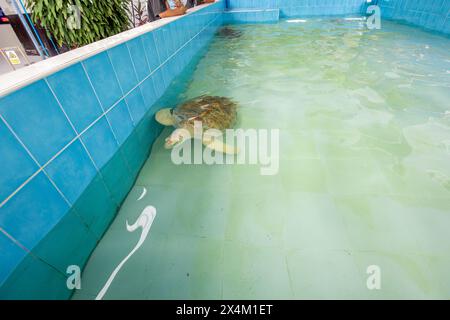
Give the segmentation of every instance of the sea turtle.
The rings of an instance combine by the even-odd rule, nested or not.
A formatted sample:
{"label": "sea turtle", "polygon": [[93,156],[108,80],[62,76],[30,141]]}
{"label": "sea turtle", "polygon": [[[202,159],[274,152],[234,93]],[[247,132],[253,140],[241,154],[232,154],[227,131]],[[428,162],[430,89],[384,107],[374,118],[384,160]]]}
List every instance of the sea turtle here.
{"label": "sea turtle", "polygon": [[[196,121],[201,122],[203,131],[210,129],[216,129],[222,131],[233,127],[236,121],[237,115],[237,104],[230,99],[225,97],[203,95],[187,101],[174,108],[168,108],[162,109],[156,113],[156,120],[161,124],[167,126],[173,126],[177,129],[165,140],[165,148],[169,149],[189,138],[194,137],[194,125]],[[216,139],[207,134],[203,134],[202,141],[205,146],[219,152],[230,154],[237,154],[237,148],[224,144],[220,139]],[[189,132],[190,136],[186,138],[185,129]]]}
{"label": "sea turtle", "polygon": [[229,39],[233,39],[241,37],[242,33],[242,31],[238,30],[228,26],[224,26],[226,27],[222,27],[218,32],[218,36],[221,37]]}

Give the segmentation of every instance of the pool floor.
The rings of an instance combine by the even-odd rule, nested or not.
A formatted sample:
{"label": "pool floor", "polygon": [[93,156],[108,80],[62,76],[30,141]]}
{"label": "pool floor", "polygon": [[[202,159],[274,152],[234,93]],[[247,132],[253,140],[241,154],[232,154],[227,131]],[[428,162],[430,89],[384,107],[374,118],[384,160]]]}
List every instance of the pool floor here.
{"label": "pool floor", "polygon": [[[166,127],[155,143],[152,152],[116,218],[89,260],[82,277],[82,288],[74,294],[73,299],[94,299],[113,271],[138,242],[141,231],[127,232],[126,221],[133,224],[147,205],[155,206],[157,214],[146,241],[118,272],[104,299],[347,299],[450,298],[450,56],[450,39],[411,27],[385,21],[382,31],[368,31],[359,22],[340,19],[314,19],[297,24],[284,21],[279,24],[232,26],[243,33],[240,37],[231,39],[217,37],[189,76],[177,79],[186,88],[175,98],[181,101],[204,93],[231,97],[239,103],[239,128],[280,128],[280,163],[278,175],[262,176],[257,165],[174,165],[170,159],[170,151],[163,148],[164,138],[173,130]],[[368,267],[374,265],[381,271],[381,289],[372,291],[367,288]]]}

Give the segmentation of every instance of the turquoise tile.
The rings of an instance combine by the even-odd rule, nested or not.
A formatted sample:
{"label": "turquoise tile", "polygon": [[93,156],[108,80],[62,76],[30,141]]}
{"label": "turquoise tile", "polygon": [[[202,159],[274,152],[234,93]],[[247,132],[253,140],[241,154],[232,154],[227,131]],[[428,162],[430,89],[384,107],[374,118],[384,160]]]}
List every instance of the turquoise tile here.
{"label": "turquoise tile", "polygon": [[147,61],[144,49],[141,38],[142,37],[138,37],[134,39],[127,42],[127,44],[135,69],[137,76],[139,81],[141,81],[150,74],[150,70]]}
{"label": "turquoise tile", "polygon": [[114,136],[106,119],[103,117],[83,134],[82,139],[86,146],[89,152],[97,166],[97,168],[101,168],[108,162],[118,149],[118,146]]}
{"label": "turquoise tile", "polygon": [[154,32],[149,32],[143,35],[142,36],[142,40],[146,56],[149,66],[150,70],[153,71],[160,65],[160,61],[155,42],[154,37]]}
{"label": "turquoise tile", "polygon": [[82,221],[99,240],[104,232],[108,224],[104,224],[104,220],[109,221],[114,215],[117,210],[117,207],[113,200],[111,195],[104,182],[101,176],[97,175],[85,190],[85,191],[79,198],[73,206],[73,208]]}
{"label": "turquoise tile", "polygon": [[15,243],[0,230],[0,248],[3,250],[0,250],[0,261],[3,261],[0,265],[0,292],[1,290],[1,286],[9,276],[21,262],[23,260],[27,253],[24,249],[20,247]]}
{"label": "turquoise tile", "polygon": [[134,126],[128,110],[128,106],[124,100],[122,100],[106,115],[113,129],[114,134],[120,146],[124,142],[133,130]]}
{"label": "turquoise tile", "polygon": [[173,74],[170,69],[170,62],[168,62],[162,66],[160,70],[161,70],[161,72],[165,87],[168,88],[170,85],[173,79]]}
{"label": "turquoise tile", "polygon": [[163,95],[166,90],[167,87],[164,82],[161,69],[158,69],[152,76],[153,80],[155,93],[156,95],[156,99],[158,99]]}
{"label": "turquoise tile", "polygon": [[146,159],[149,153],[151,146],[147,145],[141,144],[139,137],[135,130],[124,143],[122,147],[123,153],[126,159],[130,169],[132,176],[135,177]]}
{"label": "turquoise tile", "polygon": [[69,213],[64,216],[61,220],[32,251],[34,255],[38,257],[62,273],[66,273],[68,267],[72,265],[79,266],[81,270],[84,266],[90,254],[97,244],[97,238],[89,231],[87,227],[80,219],[72,209]]}
{"label": "turquoise tile", "polygon": [[104,110],[109,109],[113,104],[117,102],[122,95],[122,91],[109,58],[107,52],[102,52],[88,59],[83,62],[92,84]]}
{"label": "turquoise tile", "polygon": [[155,91],[153,80],[153,76],[148,78],[142,83],[140,87],[145,103],[146,111],[149,110],[154,103],[158,98],[158,97]]}
{"label": "turquoise tile", "polygon": [[124,158],[121,152],[117,152],[114,156],[104,167],[101,171],[104,180],[116,204],[120,205],[131,188],[133,183],[133,181],[130,176],[130,172],[128,168],[127,163]]}
{"label": "turquoise tile", "polygon": [[35,172],[38,170],[38,166],[31,158],[13,135],[8,129],[2,121],[0,121],[0,156],[2,164],[0,168],[0,201],[3,201],[7,197],[27,179]]}
{"label": "turquoise tile", "polygon": [[52,75],[47,78],[49,84],[75,128],[79,133],[83,130],[102,114],[102,109],[98,100],[82,66],[80,63],[79,63]]}
{"label": "turquoise tile", "polygon": [[109,50],[108,49],[108,53],[118,78],[120,84],[124,93],[129,92],[133,87],[137,85],[138,81],[132,60],[126,44],[122,44]]}
{"label": "turquoise tile", "polygon": [[35,177],[0,209],[0,227],[7,231],[13,237],[30,250],[52,229],[69,210],[68,205],[43,173],[40,173]]}
{"label": "turquoise tile", "polygon": [[70,298],[72,291],[67,288],[66,281],[66,276],[39,259],[28,254],[22,262],[0,288],[0,300],[64,300]]}
{"label": "turquoise tile", "polygon": [[156,122],[154,118],[154,114],[153,110],[150,110],[141,122],[136,128],[136,131],[143,146],[151,146],[156,138],[162,130],[163,126]]}
{"label": "turquoise tile", "polygon": [[129,108],[134,124],[137,124],[141,120],[144,115],[146,111],[146,108],[145,103],[143,97],[141,93],[141,87],[139,87],[135,89],[127,96],[126,96],[125,100]]}
{"label": "turquoise tile", "polygon": [[44,164],[55,154],[76,136],[72,128],[46,83],[42,80],[14,92],[1,99],[0,109],[0,113],[10,125],[40,164]]}
{"label": "turquoise tile", "polygon": [[91,160],[79,140],[76,140],[47,166],[45,170],[53,181],[65,196],[73,204],[83,192],[87,186],[95,176],[97,172]]}
{"label": "turquoise tile", "polygon": [[166,41],[165,45],[167,50],[168,57],[170,57],[174,54],[176,50],[177,36],[175,32],[174,25],[172,24],[168,24],[163,27],[164,36]]}
{"label": "turquoise tile", "polygon": [[104,214],[99,215],[92,225],[91,224],[90,230],[97,238],[98,239],[102,239],[102,238],[104,234],[108,229],[111,223],[113,222],[118,210],[115,203],[113,203],[114,207],[114,210],[105,210]]}
{"label": "turquoise tile", "polygon": [[166,39],[167,33],[165,29],[163,28],[159,28],[153,31],[154,35],[154,38],[159,58],[161,63],[165,62],[165,61],[168,57],[168,53],[166,43]]}

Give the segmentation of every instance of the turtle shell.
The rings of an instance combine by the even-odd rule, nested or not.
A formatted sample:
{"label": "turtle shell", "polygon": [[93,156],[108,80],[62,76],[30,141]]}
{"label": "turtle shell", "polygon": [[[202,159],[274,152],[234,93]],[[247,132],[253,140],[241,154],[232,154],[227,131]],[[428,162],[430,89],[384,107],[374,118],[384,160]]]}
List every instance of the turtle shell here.
{"label": "turtle shell", "polygon": [[236,121],[237,115],[237,106],[235,102],[228,98],[224,97],[203,95],[182,103],[172,110],[172,113],[176,121],[175,126],[177,127],[190,128],[188,127],[194,128],[194,121],[201,121],[204,129],[215,128],[213,129],[224,130],[233,127]]}
{"label": "turtle shell", "polygon": [[242,31],[234,29],[234,28],[227,26],[223,27],[218,31],[218,36],[223,38],[232,39],[238,38],[241,37],[242,33]]}

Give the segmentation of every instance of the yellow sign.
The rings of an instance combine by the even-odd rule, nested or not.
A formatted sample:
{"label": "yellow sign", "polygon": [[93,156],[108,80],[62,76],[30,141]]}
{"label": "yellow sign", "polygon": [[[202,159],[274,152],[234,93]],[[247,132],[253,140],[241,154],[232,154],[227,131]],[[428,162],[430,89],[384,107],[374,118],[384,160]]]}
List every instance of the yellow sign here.
{"label": "yellow sign", "polygon": [[16,65],[22,64],[18,56],[14,50],[6,50],[5,53],[9,60],[11,64]]}

